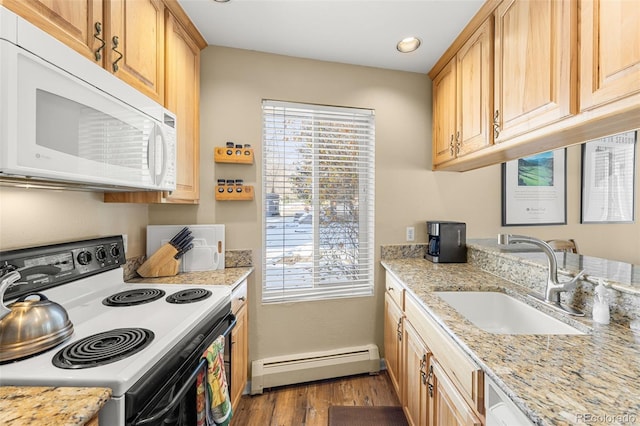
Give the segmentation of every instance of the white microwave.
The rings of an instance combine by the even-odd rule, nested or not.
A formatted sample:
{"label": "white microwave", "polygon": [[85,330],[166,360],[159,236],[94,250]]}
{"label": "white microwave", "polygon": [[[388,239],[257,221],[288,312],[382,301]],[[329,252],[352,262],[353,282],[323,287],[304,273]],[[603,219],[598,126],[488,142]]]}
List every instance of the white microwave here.
{"label": "white microwave", "polygon": [[109,191],[132,190],[175,190],[176,181],[176,117],[168,110],[81,55],[0,5],[0,180],[5,183],[54,182],[85,188]]}

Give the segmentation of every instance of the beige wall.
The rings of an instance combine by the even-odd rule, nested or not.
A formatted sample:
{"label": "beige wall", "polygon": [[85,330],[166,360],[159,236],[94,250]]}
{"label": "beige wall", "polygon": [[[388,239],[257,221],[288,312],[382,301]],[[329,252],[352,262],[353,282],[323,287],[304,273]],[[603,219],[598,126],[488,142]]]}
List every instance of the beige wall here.
{"label": "beige wall", "polygon": [[[502,229],[506,232],[533,235],[544,239],[561,238],[575,238],[579,249],[582,254],[636,264],[640,264],[640,216],[637,208],[640,196],[640,151],[636,156],[635,196],[636,200],[636,223],[630,224],[580,224],[581,194],[581,146],[577,145],[567,148],[567,225],[523,227],[506,227]],[[496,222],[500,222],[500,216],[496,216]],[[499,186],[499,180],[494,184]],[[500,197],[496,201],[500,203]]]}
{"label": "beige wall", "polygon": [[148,220],[148,207],[144,205],[108,204],[102,202],[103,194],[94,192],[39,190],[4,187],[0,187],[0,249],[2,250],[110,235],[128,234],[127,257],[137,256],[145,253],[144,237]]}

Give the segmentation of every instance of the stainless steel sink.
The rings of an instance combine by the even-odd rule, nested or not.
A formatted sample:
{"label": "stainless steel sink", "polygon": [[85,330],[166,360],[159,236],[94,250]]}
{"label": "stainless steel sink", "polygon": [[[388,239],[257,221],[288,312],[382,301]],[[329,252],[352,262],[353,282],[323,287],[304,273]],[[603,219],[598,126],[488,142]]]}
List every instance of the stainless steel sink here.
{"label": "stainless steel sink", "polygon": [[447,303],[468,320],[478,327],[485,331],[496,334],[545,334],[578,335],[585,333],[515,298],[503,293],[495,292],[453,291],[449,292],[435,292],[435,294]]}

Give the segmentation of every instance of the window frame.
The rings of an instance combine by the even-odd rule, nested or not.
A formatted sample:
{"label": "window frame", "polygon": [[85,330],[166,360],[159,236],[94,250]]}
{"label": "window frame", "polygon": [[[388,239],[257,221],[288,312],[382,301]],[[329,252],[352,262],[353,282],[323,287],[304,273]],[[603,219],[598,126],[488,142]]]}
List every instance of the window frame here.
{"label": "window frame", "polygon": [[[372,296],[374,292],[375,174],[375,111],[366,109],[263,100],[262,105],[262,191],[264,195],[262,205],[262,249],[262,303],[270,303],[336,299],[334,298]],[[306,134],[305,139],[312,149],[311,197],[313,241],[311,283],[303,287],[296,287],[294,279],[286,277],[287,266],[282,265],[282,285],[274,289],[269,274],[268,231],[270,208],[268,194],[275,184],[277,176],[284,181],[288,178],[287,171],[283,171],[281,176],[269,174],[275,167],[269,164],[272,149],[279,143],[284,145],[287,138],[295,136],[295,131],[288,134],[286,128],[287,118],[295,120],[298,129],[306,129],[305,125],[319,122],[331,129],[336,129],[336,123],[349,123],[348,130],[332,133],[330,137],[319,137],[320,130],[312,126],[312,136]],[[353,221],[344,220],[343,227],[355,226],[358,237],[356,248],[352,248],[354,262],[341,264],[345,270],[352,269],[345,276],[351,275],[357,277],[351,281],[344,278],[336,282],[322,282],[321,274],[336,278],[340,273],[326,272],[332,268],[322,264],[321,247],[322,232],[331,227],[340,228],[325,220],[321,226],[320,169],[333,177],[341,172],[355,173],[358,183],[356,198],[345,201],[341,207],[344,216],[349,210],[349,217],[358,219]],[[342,149],[340,139],[347,135],[349,142],[344,147],[346,152],[355,148],[358,154],[353,161],[349,161],[345,170],[332,171],[321,169],[320,163],[327,155],[320,155],[320,150],[331,146],[338,151]],[[278,132],[270,126],[269,119],[276,121],[276,116],[282,120],[283,129],[280,139],[271,137]],[[282,257],[286,255],[286,232],[285,228],[286,214],[282,218]],[[351,228],[346,231],[328,231],[344,235],[355,228]],[[335,158],[329,155],[330,161],[338,161],[338,154]],[[304,155],[298,151],[298,160]],[[349,200],[349,209],[344,205]],[[334,195],[343,194],[339,190]],[[300,267],[292,267],[293,272]],[[294,236],[289,242],[296,241]],[[279,211],[284,209],[278,205]],[[287,287],[288,282],[293,285]]]}

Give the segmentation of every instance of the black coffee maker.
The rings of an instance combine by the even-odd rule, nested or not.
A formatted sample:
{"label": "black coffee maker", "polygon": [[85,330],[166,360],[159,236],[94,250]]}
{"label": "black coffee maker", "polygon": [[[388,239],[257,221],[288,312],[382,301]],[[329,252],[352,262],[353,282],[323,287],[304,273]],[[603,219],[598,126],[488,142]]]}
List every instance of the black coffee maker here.
{"label": "black coffee maker", "polygon": [[428,242],[427,253],[424,258],[435,263],[467,263],[466,233],[466,224],[461,222],[441,221],[427,221]]}

